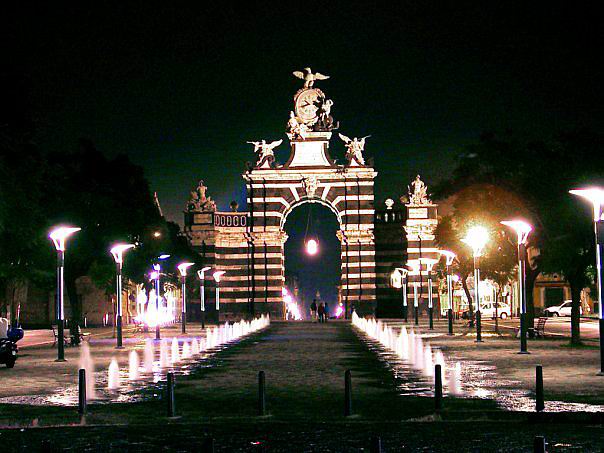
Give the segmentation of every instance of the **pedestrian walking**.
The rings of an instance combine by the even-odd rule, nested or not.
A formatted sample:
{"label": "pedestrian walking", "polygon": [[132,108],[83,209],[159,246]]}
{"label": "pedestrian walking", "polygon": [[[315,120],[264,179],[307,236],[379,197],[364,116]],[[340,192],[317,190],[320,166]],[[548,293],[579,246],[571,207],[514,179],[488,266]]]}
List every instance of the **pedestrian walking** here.
{"label": "pedestrian walking", "polygon": [[324,321],[325,323],[325,306],[322,302],[319,304],[318,311],[319,322],[323,323]]}
{"label": "pedestrian walking", "polygon": [[316,321],[317,319],[317,308],[316,299],[313,299],[313,301],[310,306],[311,316],[312,321]]}
{"label": "pedestrian walking", "polygon": [[329,318],[329,307],[327,302],[325,302],[324,307],[324,321],[327,322]]}

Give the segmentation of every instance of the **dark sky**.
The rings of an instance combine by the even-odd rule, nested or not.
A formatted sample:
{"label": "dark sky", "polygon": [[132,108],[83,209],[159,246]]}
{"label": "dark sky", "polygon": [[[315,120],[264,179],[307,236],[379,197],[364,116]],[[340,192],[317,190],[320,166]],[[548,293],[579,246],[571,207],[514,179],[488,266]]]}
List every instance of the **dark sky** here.
{"label": "dark sky", "polygon": [[[79,137],[89,138],[108,156],[124,153],[144,168],[153,190],[158,192],[166,217],[180,223],[188,193],[203,178],[220,208],[226,210],[231,199],[244,205],[245,194],[240,174],[254,154],[247,140],[286,138],[284,132],[294,93],[302,84],[290,74],[307,66],[332,77],[319,85],[334,102],[332,113],[346,136],[370,135],[365,155],[374,157],[377,171],[376,204],[388,196],[398,199],[414,175],[420,172],[429,185],[447,175],[463,145],[476,140],[485,131],[510,131],[524,138],[546,138],[565,130],[586,127],[602,132],[602,16],[576,2],[481,1],[391,2],[397,5],[376,7],[370,2],[338,4],[331,2],[289,4],[285,7],[279,2],[244,9],[219,2],[208,8],[199,3],[191,8],[165,2],[160,10],[146,2],[127,2],[72,6],[59,2],[30,2],[32,6],[11,6],[17,11],[5,12],[9,64],[3,68],[20,78],[38,125],[35,139],[44,150],[75,149]],[[317,205],[317,220],[325,227],[320,265],[300,253],[308,206],[293,213],[287,227],[291,239],[286,246],[288,270],[304,276],[304,290],[310,298],[317,288],[331,298],[338,277],[339,251],[333,233],[338,224]],[[334,158],[343,158],[343,146],[336,137],[331,147]],[[287,141],[276,154],[280,162],[287,160]],[[316,274],[330,266],[337,270]]]}

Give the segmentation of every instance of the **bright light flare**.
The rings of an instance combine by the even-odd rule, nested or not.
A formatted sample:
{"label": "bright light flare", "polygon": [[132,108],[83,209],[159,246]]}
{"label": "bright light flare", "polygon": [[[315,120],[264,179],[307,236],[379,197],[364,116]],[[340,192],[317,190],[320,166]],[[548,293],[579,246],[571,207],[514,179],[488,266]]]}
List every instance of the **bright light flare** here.
{"label": "bright light flare", "polygon": [[295,301],[292,295],[291,295],[286,287],[282,287],[282,291],[283,301],[286,306],[286,316],[294,320],[302,320],[302,315],[298,305]]}
{"label": "bright light flare", "polygon": [[114,259],[117,264],[122,264],[123,262],[123,255],[126,251],[135,247],[135,245],[133,244],[119,243],[114,246],[110,249],[110,253],[112,254]]}
{"label": "bright light flare", "polygon": [[576,189],[570,190],[569,193],[573,195],[579,196],[590,201],[593,206],[594,217],[594,221],[598,221],[603,220],[602,209],[603,204],[604,206],[604,189],[597,187],[589,187],[591,188]]}
{"label": "bright light flare", "polygon": [[477,257],[481,256],[484,248],[488,242],[489,238],[489,234],[487,229],[485,227],[476,225],[470,228],[465,237],[461,240],[472,248],[474,256]]}
{"label": "bright light flare", "polygon": [[311,239],[307,241],[306,246],[306,250],[307,254],[313,256],[317,254],[318,252],[318,243],[315,239]]}
{"label": "bright light flare", "polygon": [[68,237],[82,229],[78,227],[60,226],[55,228],[50,232],[49,237],[53,242],[57,251],[65,251],[65,244]]}
{"label": "bright light flare", "polygon": [[517,234],[518,240],[518,244],[522,244],[526,245],[530,233],[533,229],[532,226],[526,222],[522,220],[511,220],[507,221],[501,221],[500,223],[513,229]]}

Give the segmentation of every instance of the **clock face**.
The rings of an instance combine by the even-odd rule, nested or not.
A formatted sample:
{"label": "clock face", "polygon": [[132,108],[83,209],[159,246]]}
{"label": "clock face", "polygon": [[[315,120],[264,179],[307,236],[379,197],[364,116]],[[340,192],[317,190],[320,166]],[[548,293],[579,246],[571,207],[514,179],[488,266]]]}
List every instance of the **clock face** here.
{"label": "clock face", "polygon": [[295,104],[296,116],[301,119],[305,123],[309,125],[317,121],[318,101],[321,96],[321,91],[312,88],[303,90],[295,99]]}

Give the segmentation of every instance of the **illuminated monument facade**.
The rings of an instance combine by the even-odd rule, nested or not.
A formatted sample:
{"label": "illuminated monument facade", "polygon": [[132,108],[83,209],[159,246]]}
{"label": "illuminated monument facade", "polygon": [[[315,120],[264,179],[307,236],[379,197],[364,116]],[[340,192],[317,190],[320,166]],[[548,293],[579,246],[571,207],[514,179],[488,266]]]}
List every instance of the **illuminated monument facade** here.
{"label": "illuminated monument facade", "polygon": [[304,80],[304,85],[294,96],[286,131],[290,147],[290,157],[282,166],[275,163],[274,151],[283,141],[250,141],[256,154],[256,163],[242,175],[247,187],[247,212],[218,212],[214,203],[208,196],[202,181],[192,194],[185,215],[185,230],[191,245],[201,254],[204,264],[226,272],[220,282],[221,313],[239,315],[268,312],[277,317],[283,316],[282,289],[285,283],[284,245],[288,238],[284,226],[289,214],[297,207],[305,203],[319,203],[330,209],[338,219],[339,229],[336,233],[341,245],[341,298],[349,312],[353,306],[359,314],[374,313],[377,307],[378,288],[388,288],[391,269],[406,260],[402,222],[398,227],[396,253],[376,254],[374,192],[374,183],[377,173],[363,156],[366,137],[360,139],[338,134],[346,148],[345,162],[339,165],[330,156],[329,147],[333,132],[340,126],[331,115],[333,103],[314,83],[329,78],[307,68],[293,74]]}

